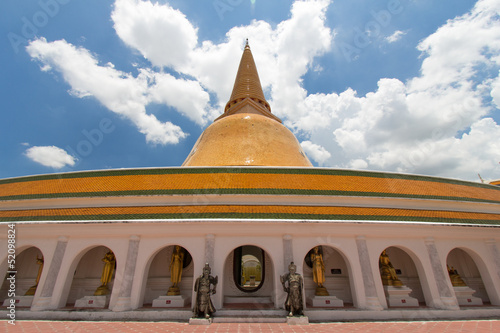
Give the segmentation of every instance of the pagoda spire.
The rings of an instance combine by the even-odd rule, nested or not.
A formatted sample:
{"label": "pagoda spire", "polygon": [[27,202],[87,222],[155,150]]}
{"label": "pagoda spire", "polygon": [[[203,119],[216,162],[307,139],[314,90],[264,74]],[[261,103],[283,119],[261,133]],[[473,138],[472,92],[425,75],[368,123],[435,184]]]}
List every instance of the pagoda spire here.
{"label": "pagoda spire", "polygon": [[264,95],[257,70],[248,41],[247,39],[236,77],[231,96],[225,107],[224,114],[219,117],[216,120],[237,112],[242,108],[243,104],[252,104],[253,108],[263,114],[280,122],[282,121],[271,113],[271,108]]}

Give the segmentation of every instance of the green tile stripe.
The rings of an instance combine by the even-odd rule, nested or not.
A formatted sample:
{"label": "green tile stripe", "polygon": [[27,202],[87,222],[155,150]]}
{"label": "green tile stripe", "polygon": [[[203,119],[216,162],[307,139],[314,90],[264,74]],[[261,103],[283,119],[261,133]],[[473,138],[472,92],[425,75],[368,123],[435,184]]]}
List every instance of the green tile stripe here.
{"label": "green tile stripe", "polygon": [[157,214],[122,214],[100,215],[86,215],[54,216],[14,217],[0,218],[1,222],[26,221],[68,221],[85,220],[92,221],[103,220],[107,221],[116,220],[146,220],[185,219],[267,219],[284,220],[288,219],[293,220],[324,220],[381,221],[423,222],[446,223],[469,224],[486,225],[484,224],[496,225],[500,225],[500,221],[496,220],[486,220],[482,219],[478,220],[446,218],[422,217],[400,216],[399,217],[391,216],[355,215],[349,215],[307,214],[279,213],[176,213],[164,214],[161,213]]}
{"label": "green tile stripe", "polygon": [[367,192],[328,190],[296,189],[242,188],[219,189],[198,189],[146,190],[120,191],[84,192],[76,192],[37,194],[18,195],[6,196],[0,197],[0,201],[51,198],[95,197],[137,196],[166,195],[214,195],[231,194],[235,195],[239,194],[244,195],[308,195],[312,196],[316,195],[333,196],[375,197],[406,198],[419,199],[442,200],[462,201],[492,203],[500,203],[500,201],[464,197],[406,194],[379,192]]}
{"label": "green tile stripe", "polygon": [[45,180],[98,177],[140,175],[157,175],[180,174],[192,174],[223,173],[234,174],[238,173],[247,174],[286,174],[309,175],[351,176],[394,179],[399,179],[435,182],[476,187],[500,191],[500,187],[492,185],[452,179],[415,175],[370,171],[365,171],[334,169],[310,168],[279,168],[225,167],[216,167],[198,168],[181,167],[177,168],[136,169],[121,169],[109,170],[87,171],[57,174],[51,174],[13,178],[4,179],[0,180],[0,185],[12,183]]}

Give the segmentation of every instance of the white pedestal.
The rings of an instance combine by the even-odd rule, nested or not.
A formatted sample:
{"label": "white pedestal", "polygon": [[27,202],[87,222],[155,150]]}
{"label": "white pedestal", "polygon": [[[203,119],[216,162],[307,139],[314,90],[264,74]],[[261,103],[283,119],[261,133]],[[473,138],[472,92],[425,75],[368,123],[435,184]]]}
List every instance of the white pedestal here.
{"label": "white pedestal", "polygon": [[307,304],[312,305],[312,307],[343,307],[344,305],[343,300],[339,299],[335,296],[318,296],[316,295],[312,298],[308,298],[307,300]]}
{"label": "white pedestal", "polygon": [[106,308],[109,303],[109,296],[86,296],[82,298],[77,300],[76,301],[74,307],[77,308]]}
{"label": "white pedestal", "polygon": [[309,321],[307,316],[292,317],[288,316],[287,319],[287,324],[290,325],[309,325]]}
{"label": "white pedestal", "polygon": [[[14,299],[14,303],[16,307],[31,307],[34,296],[16,296],[12,299]],[[4,306],[8,306],[12,304],[11,301],[12,298],[8,298],[4,300],[3,305]]]}
{"label": "white pedestal", "polygon": [[184,307],[186,304],[189,298],[183,295],[177,295],[175,296],[161,296],[158,298],[153,300],[152,305],[153,308],[164,307]]}
{"label": "white pedestal", "polygon": [[461,306],[472,305],[483,305],[482,299],[477,297],[472,296],[475,292],[476,291],[467,286],[461,286],[459,287],[453,287],[458,303]]}
{"label": "white pedestal", "polygon": [[207,319],[203,318],[190,318],[189,320],[189,324],[192,325],[210,325],[212,322],[212,318]]}
{"label": "white pedestal", "polygon": [[116,302],[113,308],[112,309],[113,312],[119,312],[128,311],[132,310],[131,301],[131,297],[119,297]]}
{"label": "white pedestal", "polygon": [[367,303],[361,308],[365,310],[376,311],[380,311],[384,310],[378,298],[379,297],[371,297],[367,296],[365,302]]}
{"label": "white pedestal", "polygon": [[56,309],[57,307],[52,306],[51,301],[52,303],[52,298],[50,297],[39,297],[37,300],[37,302],[33,304],[32,305],[30,310],[33,311],[42,311]]}
{"label": "white pedestal", "polygon": [[386,298],[389,306],[394,307],[418,307],[419,305],[418,300],[414,298],[409,296],[412,290],[405,286],[400,287],[388,286],[384,286],[384,290],[386,295]]}

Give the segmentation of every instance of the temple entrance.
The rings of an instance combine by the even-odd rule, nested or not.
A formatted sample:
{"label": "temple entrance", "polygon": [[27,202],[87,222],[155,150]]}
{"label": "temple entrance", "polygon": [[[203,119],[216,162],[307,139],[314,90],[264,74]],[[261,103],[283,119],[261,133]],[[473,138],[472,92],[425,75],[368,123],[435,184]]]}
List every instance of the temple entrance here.
{"label": "temple entrance", "polygon": [[456,247],[447,255],[447,267],[451,283],[460,306],[480,305],[491,302],[490,301],[478,268],[472,257],[465,251]]}
{"label": "temple entrance", "polygon": [[66,306],[70,306],[90,308],[103,308],[108,306],[110,297],[113,287],[114,277],[116,270],[116,260],[113,252],[108,248],[104,246],[98,246],[87,251],[80,260],[74,273],[68,297],[66,302]]}
{"label": "temple entrance", "polygon": [[178,245],[171,245],[160,250],[153,258],[149,267],[145,288],[143,306],[148,307],[170,308],[175,307],[189,307],[191,303],[191,299],[193,284],[194,265],[191,254],[184,248]]}
{"label": "temple entrance", "polygon": [[[44,261],[42,252],[36,247],[30,247],[20,252],[15,258],[15,269],[17,272],[15,282],[15,286],[16,296],[30,296],[32,297],[28,300],[21,299],[17,304],[17,306],[30,306],[31,304],[32,298],[36,293],[38,285],[44,266]],[[10,282],[6,279],[9,275],[8,273],[4,279],[0,291],[0,305],[8,297],[8,293]],[[8,270],[13,270],[9,268]]]}
{"label": "temple entrance", "polygon": [[274,308],[273,297],[273,266],[271,260],[264,250],[259,247],[251,245],[244,245],[233,250],[226,259],[224,267],[224,308],[250,308],[255,309]]}
{"label": "temple entrance", "polygon": [[396,247],[388,247],[380,254],[379,261],[379,269],[387,301],[389,307],[418,307],[421,303],[425,304],[425,299],[417,269],[413,260],[404,250]]}
{"label": "temple entrance", "polygon": [[330,308],[335,308],[353,305],[353,298],[351,290],[349,270],[343,255],[334,248],[327,246],[316,246],[310,250],[304,258],[303,269],[304,285],[307,307]]}

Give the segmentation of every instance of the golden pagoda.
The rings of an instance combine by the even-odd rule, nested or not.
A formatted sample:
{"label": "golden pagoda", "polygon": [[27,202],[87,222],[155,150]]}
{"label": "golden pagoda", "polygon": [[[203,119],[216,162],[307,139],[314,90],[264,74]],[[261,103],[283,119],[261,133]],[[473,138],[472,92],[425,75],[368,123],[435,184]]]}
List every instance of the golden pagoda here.
{"label": "golden pagoda", "polygon": [[201,135],[182,166],[279,166],[312,167],[311,163],[306,156],[295,136],[284,126],[279,118],[272,114],[270,105],[265,99],[254,60],[247,40],[240,63],[232,93],[223,114],[214,121]]}

